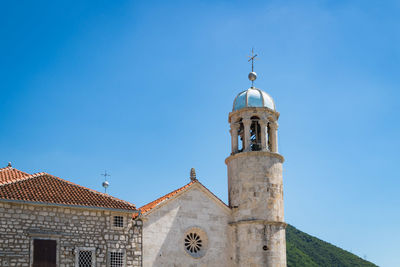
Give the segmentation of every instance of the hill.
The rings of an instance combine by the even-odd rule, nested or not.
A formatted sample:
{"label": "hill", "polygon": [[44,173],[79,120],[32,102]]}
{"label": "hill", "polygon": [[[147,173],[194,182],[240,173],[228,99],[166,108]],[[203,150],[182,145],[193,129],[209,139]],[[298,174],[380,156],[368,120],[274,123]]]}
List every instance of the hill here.
{"label": "hill", "polygon": [[290,267],[344,267],[375,267],[378,266],[361,258],[349,252],[335,246],[303,232],[290,225],[288,225],[286,229],[287,255],[287,266]]}

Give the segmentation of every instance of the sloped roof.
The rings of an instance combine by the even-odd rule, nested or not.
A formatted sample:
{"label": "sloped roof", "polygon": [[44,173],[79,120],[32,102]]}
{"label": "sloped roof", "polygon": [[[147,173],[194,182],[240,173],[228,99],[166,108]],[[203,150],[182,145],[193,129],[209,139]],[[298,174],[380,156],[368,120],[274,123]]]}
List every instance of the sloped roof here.
{"label": "sloped roof", "polygon": [[0,168],[0,185],[6,183],[7,183],[18,180],[25,177],[30,176],[30,174],[23,172],[14,168],[13,169],[10,165],[4,168]]}
{"label": "sloped roof", "polygon": [[[145,214],[153,209],[165,201],[166,201],[172,198],[179,193],[186,190],[190,187],[195,184],[199,185],[212,195],[218,201],[227,208],[229,209],[229,206],[228,206],[220,199],[207,188],[197,180],[192,180],[191,182],[157,199],[139,208],[140,214],[141,214]],[[139,213],[135,213],[134,215],[133,213],[133,218],[139,217]]]}
{"label": "sloped roof", "polygon": [[[8,179],[8,182],[0,183],[0,200],[4,200],[30,202],[67,205],[85,207],[89,207],[135,211],[136,209],[135,205],[125,201],[115,198],[111,196],[73,183],[46,173],[38,173],[32,175],[22,176],[22,174],[13,179]],[[18,174],[20,171],[14,169]]]}

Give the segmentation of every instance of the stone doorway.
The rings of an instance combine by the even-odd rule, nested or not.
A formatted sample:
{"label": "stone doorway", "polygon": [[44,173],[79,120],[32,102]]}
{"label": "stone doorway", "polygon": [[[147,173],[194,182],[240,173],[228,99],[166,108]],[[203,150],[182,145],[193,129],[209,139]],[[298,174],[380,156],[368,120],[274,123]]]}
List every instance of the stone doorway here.
{"label": "stone doorway", "polygon": [[33,239],[33,248],[34,246],[33,255],[33,267],[56,267],[56,260],[57,262],[56,251],[57,244],[56,240],[37,239]]}

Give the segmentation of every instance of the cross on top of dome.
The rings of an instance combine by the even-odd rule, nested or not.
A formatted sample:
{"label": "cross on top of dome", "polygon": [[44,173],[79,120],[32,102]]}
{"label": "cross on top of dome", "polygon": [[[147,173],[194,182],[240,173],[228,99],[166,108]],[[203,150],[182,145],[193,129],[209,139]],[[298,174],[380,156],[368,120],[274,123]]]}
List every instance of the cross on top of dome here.
{"label": "cross on top of dome", "polygon": [[256,81],[257,75],[254,71],[254,61],[258,55],[259,54],[254,54],[254,50],[252,47],[251,55],[247,57],[249,57],[248,63],[249,62],[251,61],[252,70],[249,74],[248,76],[249,80],[252,82],[252,86],[253,88],[254,84],[255,79]]}
{"label": "cross on top of dome", "polygon": [[254,53],[254,49],[252,49],[249,58],[248,62],[252,61],[251,62],[252,71],[249,73],[248,78],[252,82],[252,86],[248,89],[239,93],[236,97],[234,101],[233,108],[233,112],[247,107],[266,107],[270,109],[275,111],[275,104],[271,96],[265,92],[259,89],[254,87],[254,82],[257,78],[257,74],[254,71],[254,61],[258,55]]}

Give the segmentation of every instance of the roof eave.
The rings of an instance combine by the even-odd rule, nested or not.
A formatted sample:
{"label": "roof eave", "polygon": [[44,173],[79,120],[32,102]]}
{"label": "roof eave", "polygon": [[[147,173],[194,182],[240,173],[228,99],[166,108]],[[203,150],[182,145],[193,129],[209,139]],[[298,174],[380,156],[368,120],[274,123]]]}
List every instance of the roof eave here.
{"label": "roof eave", "polygon": [[228,206],[220,199],[216,196],[207,188],[201,183],[197,180],[197,181],[186,188],[178,192],[169,198],[166,199],[161,202],[151,209],[146,212],[142,213],[141,212],[141,216],[145,217],[162,207],[171,201],[175,200],[177,198],[197,185],[200,189],[212,199],[220,205],[220,207],[224,209],[228,214],[231,212],[231,208]]}
{"label": "roof eave", "polygon": [[76,205],[46,202],[32,201],[19,200],[5,199],[1,199],[0,197],[0,202],[14,203],[23,204],[37,205],[44,206],[54,206],[58,207],[77,208],[84,209],[99,210],[103,210],[119,212],[134,213],[138,213],[138,209],[120,209],[103,207],[93,206]]}

